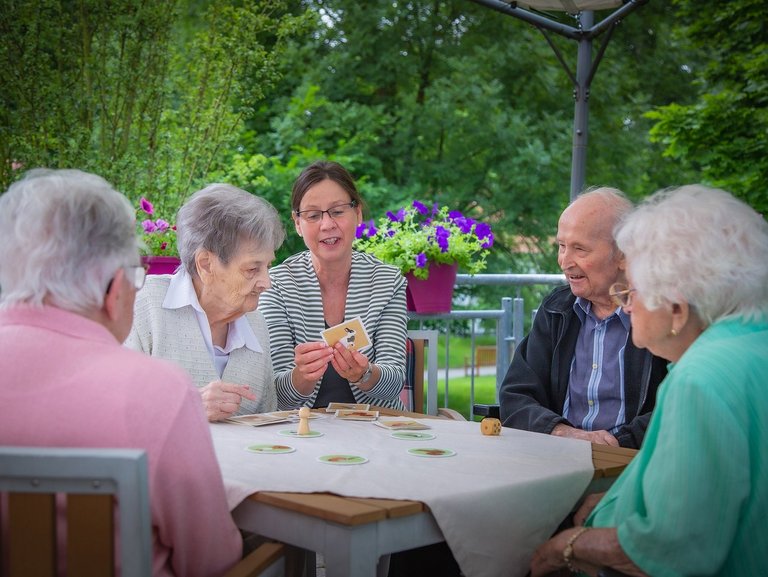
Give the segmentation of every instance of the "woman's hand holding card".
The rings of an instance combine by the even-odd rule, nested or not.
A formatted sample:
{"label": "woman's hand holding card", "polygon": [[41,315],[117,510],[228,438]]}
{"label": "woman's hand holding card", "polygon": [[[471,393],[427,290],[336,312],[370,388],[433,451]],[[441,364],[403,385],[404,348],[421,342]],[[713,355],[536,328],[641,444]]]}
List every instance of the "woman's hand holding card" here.
{"label": "woman's hand holding card", "polygon": [[311,393],[317,381],[321,379],[327,368],[328,362],[332,362],[334,355],[334,350],[323,341],[301,343],[295,347],[295,367],[292,373],[292,383],[298,392],[302,394],[307,395]]}
{"label": "woman's hand holding card", "polygon": [[[359,381],[367,371],[370,362],[366,356],[354,349],[347,348],[339,342],[333,347],[333,354],[331,361],[334,368],[341,377],[346,379],[351,382]],[[361,383],[360,389],[367,390],[365,386]]]}

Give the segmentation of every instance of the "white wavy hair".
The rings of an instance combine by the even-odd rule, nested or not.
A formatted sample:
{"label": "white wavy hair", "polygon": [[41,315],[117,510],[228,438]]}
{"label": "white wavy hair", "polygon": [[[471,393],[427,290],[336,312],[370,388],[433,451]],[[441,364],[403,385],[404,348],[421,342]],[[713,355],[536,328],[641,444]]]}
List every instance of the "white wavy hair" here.
{"label": "white wavy hair", "polygon": [[138,265],[139,259],[134,210],[128,200],[100,176],[72,169],[33,169],[12,185],[0,198],[0,306],[24,303],[41,307],[45,300],[54,306],[81,313],[100,308],[109,282],[120,267]]}
{"label": "white wavy hair", "polygon": [[280,247],[285,237],[285,231],[277,211],[271,204],[262,198],[229,184],[214,183],[197,192],[180,208],[177,218],[177,243],[182,264],[191,276],[196,276],[195,255],[201,249],[210,250],[226,265],[236,253],[243,239],[252,240],[258,247],[275,251]]}
{"label": "white wavy hair", "polygon": [[750,207],[727,192],[697,184],[659,191],[644,201],[618,225],[615,234],[618,246],[627,258],[629,273],[647,308],[656,309],[663,303],[687,302],[707,326],[727,316],[764,317],[768,312],[768,222]]}

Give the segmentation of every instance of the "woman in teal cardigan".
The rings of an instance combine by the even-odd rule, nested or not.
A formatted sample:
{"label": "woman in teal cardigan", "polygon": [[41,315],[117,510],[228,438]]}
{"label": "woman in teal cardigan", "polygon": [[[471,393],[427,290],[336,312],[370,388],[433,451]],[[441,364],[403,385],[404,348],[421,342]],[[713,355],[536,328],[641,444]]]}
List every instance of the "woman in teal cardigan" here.
{"label": "woman in teal cardigan", "polygon": [[630,215],[617,232],[617,242],[628,261],[628,286],[614,286],[612,292],[631,317],[634,343],[670,361],[670,372],[659,388],[660,394],[641,450],[603,498],[588,498],[575,517],[577,527],[561,532],[538,548],[531,563],[531,576],[536,577],[568,568],[595,575],[602,566],[630,575],[676,576],[693,575],[768,575],[768,413],[768,224],[758,213],[726,192],[695,185],[655,194]]}

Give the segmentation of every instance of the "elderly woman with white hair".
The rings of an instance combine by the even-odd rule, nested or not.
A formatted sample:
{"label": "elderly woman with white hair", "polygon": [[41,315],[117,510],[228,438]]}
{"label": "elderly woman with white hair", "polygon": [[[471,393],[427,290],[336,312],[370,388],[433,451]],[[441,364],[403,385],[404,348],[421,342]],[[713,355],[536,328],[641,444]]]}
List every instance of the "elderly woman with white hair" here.
{"label": "elderly woman with white hair", "polygon": [[286,235],[277,212],[266,200],[228,184],[212,184],[196,193],[180,208],[177,219],[177,239],[182,266],[172,275],[151,275],[136,300],[133,328],[125,344],[130,347],[177,363],[187,370],[201,394],[208,419],[214,422],[235,415],[274,411],[277,405],[267,327],[262,314],[256,310],[261,293],[270,288],[269,267]]}
{"label": "elderly woman with white hair", "polygon": [[172,363],[152,358],[121,346],[131,327],[134,299],[145,280],[140,260],[134,209],[125,197],[99,176],[76,170],[36,170],[28,173],[0,197],[0,445],[30,447],[141,448],[148,458],[153,550],[152,577],[209,577],[222,574],[239,561],[244,545],[227,507],[224,485],[199,397],[187,373]]}
{"label": "elderly woman with white hair", "polygon": [[566,567],[594,574],[603,566],[630,575],[768,575],[768,354],[768,223],[754,210],[724,191],[694,185],[660,192],[647,199],[617,229],[617,244],[628,260],[628,285],[614,286],[611,293],[631,316],[634,342],[671,362],[670,371],[659,389],[660,395],[641,450],[603,498],[589,498],[574,517],[578,527],[560,533],[537,549],[531,567],[533,577],[549,574]]}

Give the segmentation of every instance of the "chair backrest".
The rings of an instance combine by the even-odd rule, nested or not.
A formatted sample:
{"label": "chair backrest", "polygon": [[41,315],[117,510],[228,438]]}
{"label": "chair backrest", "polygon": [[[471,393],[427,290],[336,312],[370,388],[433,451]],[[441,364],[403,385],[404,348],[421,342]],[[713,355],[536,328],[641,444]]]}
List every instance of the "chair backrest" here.
{"label": "chair backrest", "polygon": [[[0,447],[0,574],[9,577],[57,576],[61,567],[66,566],[68,575],[103,577],[114,575],[116,565],[120,565],[122,577],[150,577],[152,569],[151,524],[146,455],[143,450],[129,449],[6,447]],[[119,505],[118,513],[120,558],[115,560],[114,537],[117,524],[113,518],[115,499]],[[60,516],[61,502],[66,499],[66,517]]]}
{"label": "chair backrest", "polygon": [[411,401],[410,406],[406,403],[408,409],[415,412],[424,412],[424,374],[426,366],[427,380],[427,403],[426,414],[438,415],[437,380],[437,361],[438,330],[408,330],[407,363],[407,379],[410,379],[403,388],[408,392]]}

